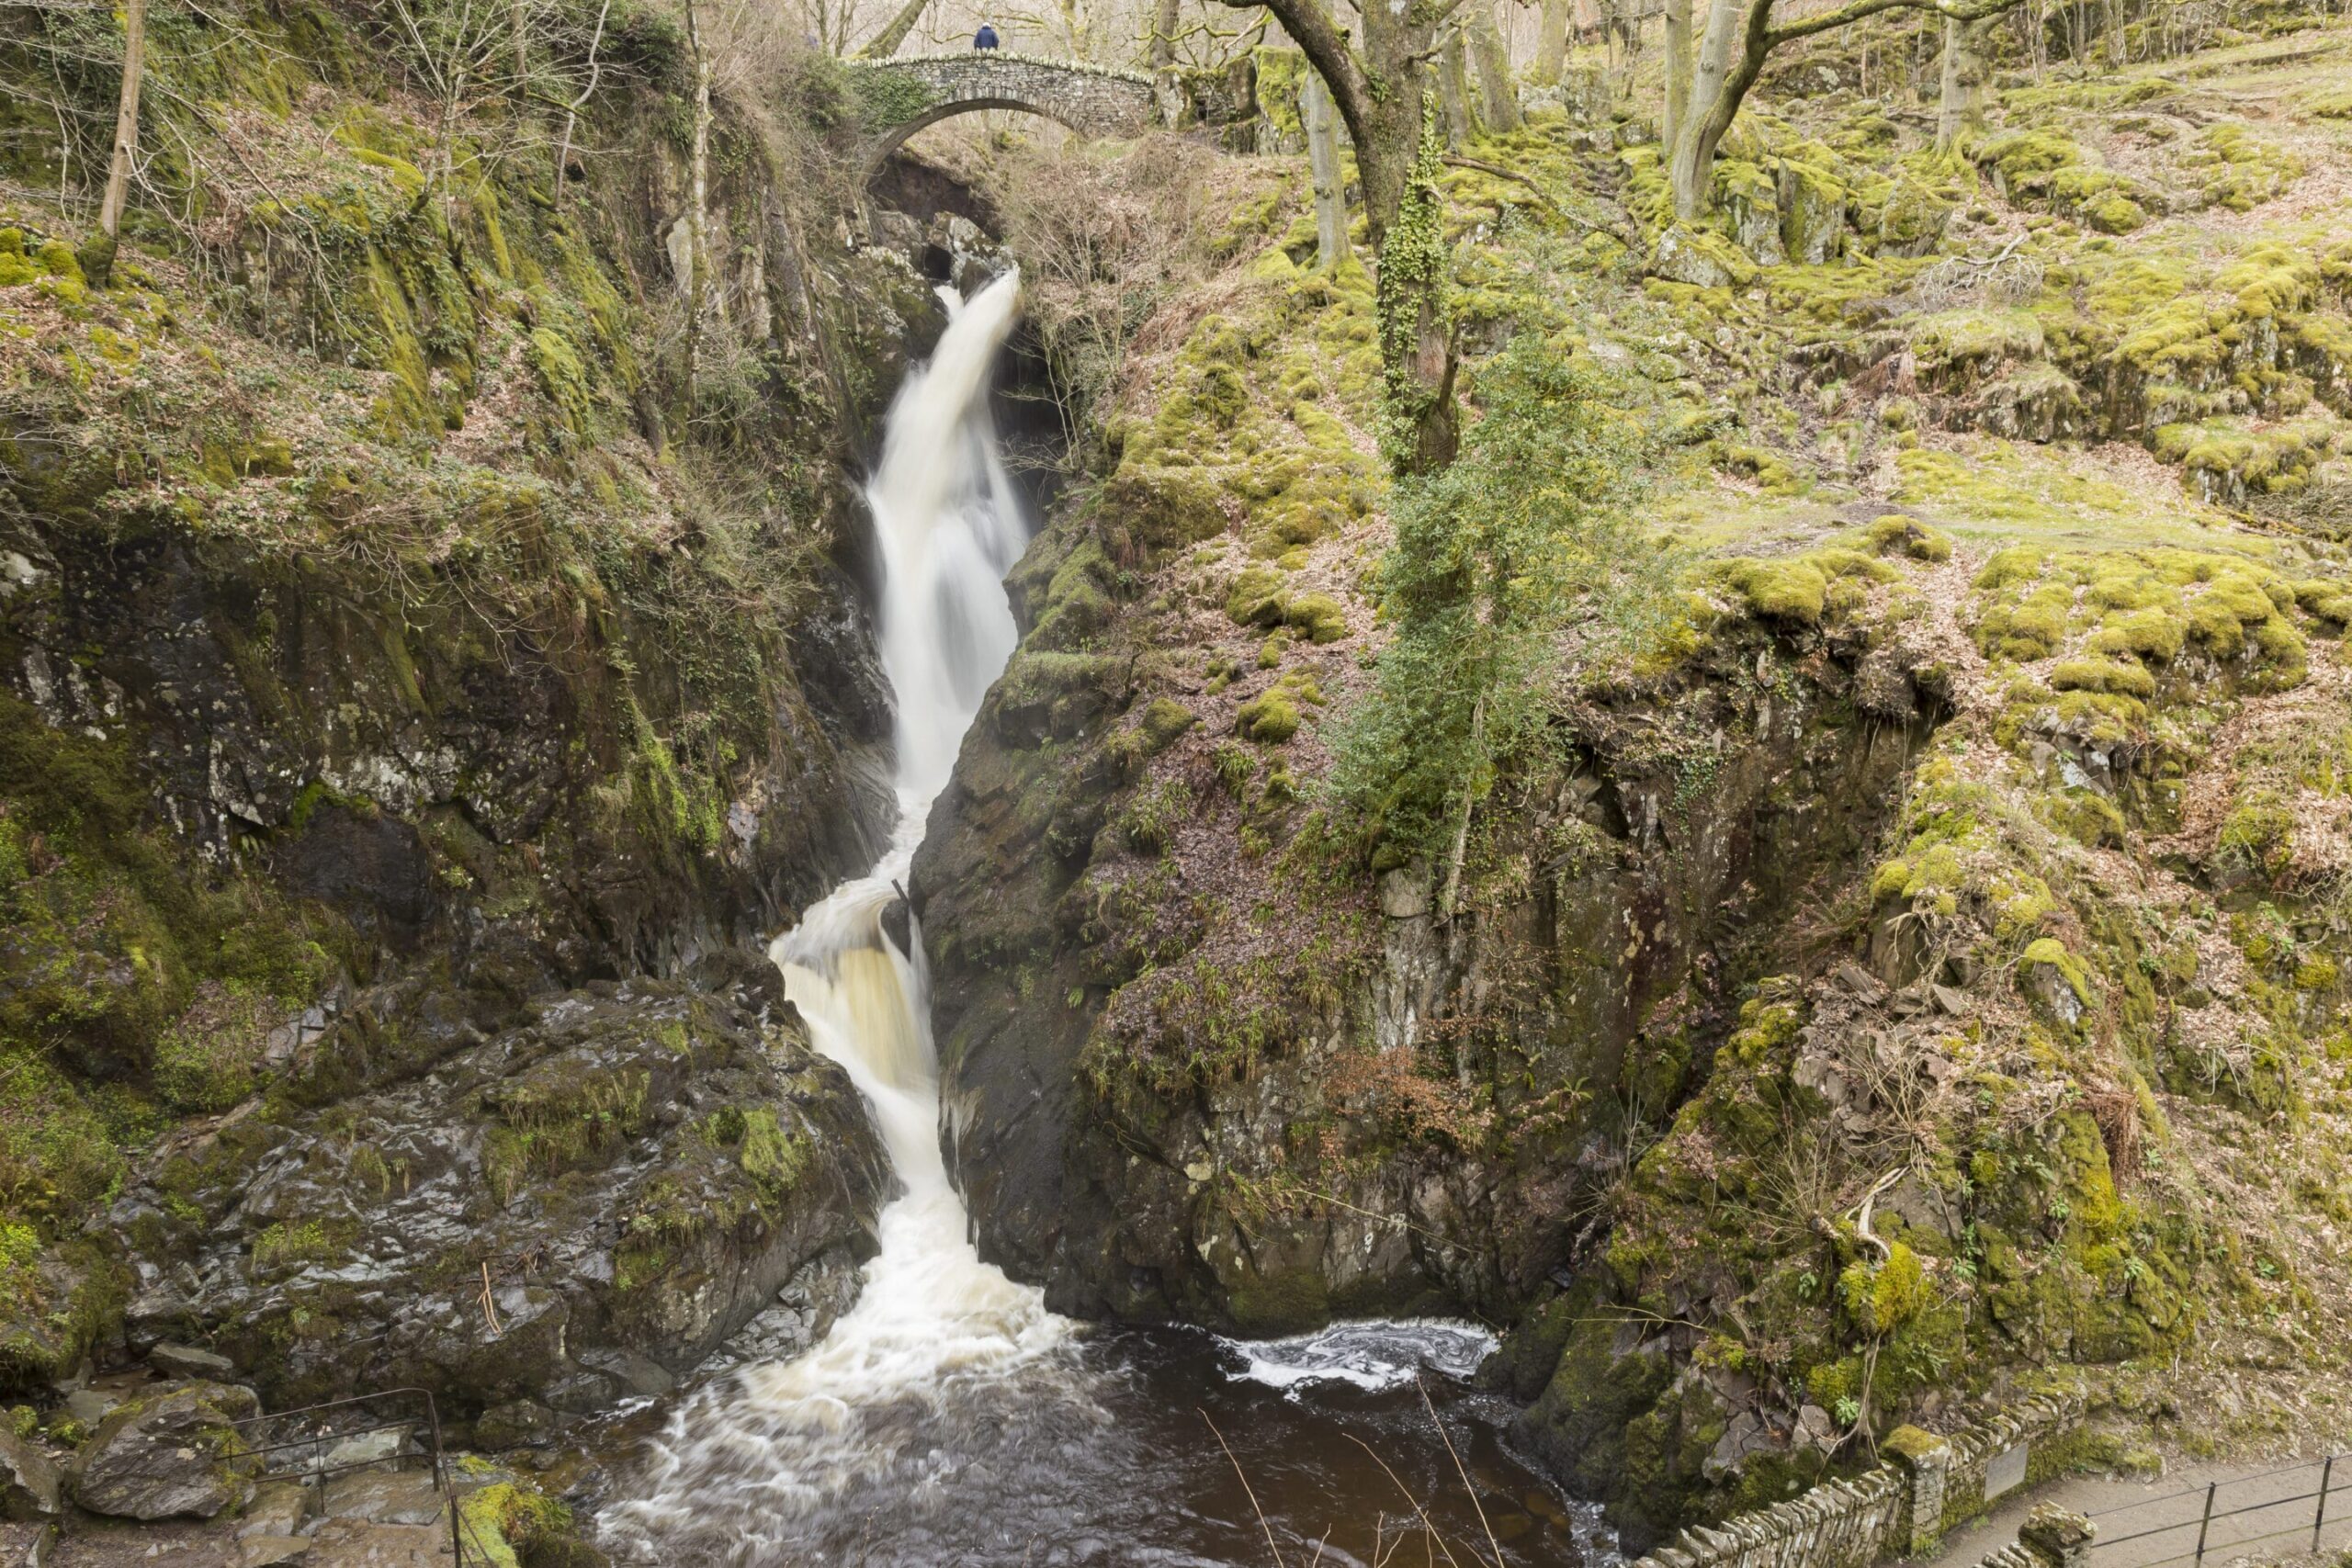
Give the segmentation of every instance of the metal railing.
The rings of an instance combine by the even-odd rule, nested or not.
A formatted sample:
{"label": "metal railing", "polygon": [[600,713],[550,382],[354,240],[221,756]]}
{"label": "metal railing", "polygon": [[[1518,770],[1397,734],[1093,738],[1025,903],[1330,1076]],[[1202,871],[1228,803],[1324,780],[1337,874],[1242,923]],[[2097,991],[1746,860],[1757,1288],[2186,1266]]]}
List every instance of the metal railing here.
{"label": "metal railing", "polygon": [[2317,1552],[2331,1524],[2342,1534],[2352,1534],[2352,1453],[2330,1455],[2116,1506],[2088,1515],[2100,1530],[2088,1548],[2096,1568],[2154,1568],[2184,1562],[2201,1568],[2209,1554],[2220,1559],[2261,1542],[2308,1535],[2311,1551]]}
{"label": "metal railing", "polygon": [[[229,1424],[236,1430],[256,1429],[266,1438],[273,1425],[308,1416],[323,1428],[295,1437],[247,1442],[246,1452],[262,1459],[262,1480],[297,1479],[323,1485],[333,1477],[379,1466],[399,1466],[403,1460],[428,1458],[435,1490],[440,1495],[448,1522],[450,1551],[458,1568],[469,1562],[467,1541],[472,1535],[449,1479],[436,1403],[430,1390],[404,1387],[350,1396],[241,1419]],[[407,1436],[417,1428],[415,1420],[379,1421],[357,1427],[322,1419],[327,1413],[403,1399],[422,1402],[429,1446],[424,1456],[401,1452],[397,1444],[390,1452],[337,1461],[333,1458],[335,1449],[356,1438],[392,1430]],[[308,1449],[310,1461],[282,1468],[274,1463],[274,1456],[290,1455]],[[472,1546],[473,1561],[486,1565],[494,1560],[477,1540]]]}

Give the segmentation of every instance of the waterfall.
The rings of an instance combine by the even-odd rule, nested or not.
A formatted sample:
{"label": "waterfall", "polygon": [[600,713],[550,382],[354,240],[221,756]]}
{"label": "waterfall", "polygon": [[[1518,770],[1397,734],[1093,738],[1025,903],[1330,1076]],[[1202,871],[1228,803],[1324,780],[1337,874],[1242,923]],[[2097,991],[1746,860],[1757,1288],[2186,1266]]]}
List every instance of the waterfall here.
{"label": "waterfall", "polygon": [[1408,1508],[1456,1540],[1484,1536],[1462,1466],[1479,1477],[1513,1564],[1609,1561],[1595,1523],[1576,1521],[1498,1445],[1507,1406],[1459,1429],[1462,1451],[1436,1440],[1422,1371],[1435,1372],[1449,1409],[1488,1396],[1449,1392],[1494,1346],[1475,1324],[1368,1322],[1257,1344],[1182,1329],[1094,1328],[1087,1336],[978,1257],[939,1147],[940,1108],[921,931],[910,915],[903,948],[883,926],[963,737],[1017,640],[1001,581],[1023,545],[1022,521],[999,458],[985,401],[991,364],[1013,321],[1018,283],[1009,276],[959,304],[933,358],[900,388],[868,492],[882,562],[878,639],[895,697],[899,817],[890,848],[870,873],[838,887],[770,949],[817,1047],[846,1068],[868,1103],[898,1180],[855,1304],[803,1356],[722,1371],[676,1404],[600,1521],[605,1543],[628,1568],[758,1568],[836,1563],[888,1568],[1114,1562],[1137,1568],[1223,1568],[1261,1563],[1276,1536],[1290,1561],[1363,1568],[1387,1558],[1377,1536]]}
{"label": "waterfall", "polygon": [[665,1561],[768,1562],[777,1550],[824,1541],[835,1531],[828,1517],[885,1495],[894,1507],[960,1458],[933,1428],[976,1390],[998,1391],[1033,1368],[1067,1393],[1078,1376],[1069,1322],[1045,1310],[1041,1291],[1014,1283],[978,1258],[940,1149],[938,1089],[920,931],[910,915],[910,950],[901,952],[881,927],[967,728],[1018,641],[1001,582],[1026,541],[1016,500],[1002,468],[986,401],[990,367],[1016,316],[1018,275],[1007,273],[964,303],[943,289],[951,321],[929,364],[910,375],[890,409],[882,456],[867,490],[883,565],[878,626],[883,665],[895,694],[899,819],[888,852],[866,875],[842,884],[770,949],[819,1051],[843,1066],[866,1098],[902,1190],[879,1215],[879,1253],[865,1266],[859,1299],[816,1347],[794,1361],[755,1366],[683,1405],[656,1446],[646,1490],[607,1518],[617,1543]]}

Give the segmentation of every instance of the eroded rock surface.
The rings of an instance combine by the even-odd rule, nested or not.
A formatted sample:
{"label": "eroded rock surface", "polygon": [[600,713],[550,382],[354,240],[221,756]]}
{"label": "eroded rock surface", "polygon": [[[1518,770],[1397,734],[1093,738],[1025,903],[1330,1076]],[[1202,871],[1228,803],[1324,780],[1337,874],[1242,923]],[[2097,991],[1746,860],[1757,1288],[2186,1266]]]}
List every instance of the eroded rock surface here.
{"label": "eroded rock surface", "polygon": [[513,1026],[488,1035],[462,1020],[373,1042],[349,1022],[312,1047],[296,1081],[335,1089],[323,1105],[254,1113],[182,1139],[116,1207],[111,1223],[133,1242],[139,1286],[128,1315],[134,1343],[165,1337],[212,1346],[281,1407],[359,1388],[423,1385],[442,1394],[447,1415],[494,1410],[493,1435],[517,1442],[627,1394],[662,1392],[788,1285],[851,1271],[865,1251],[887,1172],[861,1101],[842,1069],[814,1054],[767,965],[748,956],[721,990],[646,979],[598,986],[530,1006]]}

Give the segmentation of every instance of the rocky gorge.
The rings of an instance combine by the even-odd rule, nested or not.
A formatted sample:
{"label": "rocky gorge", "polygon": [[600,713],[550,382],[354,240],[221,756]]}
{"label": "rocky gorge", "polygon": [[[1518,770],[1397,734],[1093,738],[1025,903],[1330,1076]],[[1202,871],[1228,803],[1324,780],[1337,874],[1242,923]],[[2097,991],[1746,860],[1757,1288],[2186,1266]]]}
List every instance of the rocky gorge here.
{"label": "rocky gorge", "polygon": [[[1703,213],[1678,214],[1645,92],[1589,60],[1525,93],[1525,123],[1464,126],[1429,182],[1467,423],[1440,488],[1389,471],[1382,293],[1363,256],[1321,256],[1296,53],[1273,44],[1179,83],[1195,124],[1102,145],[980,133],[860,176],[875,107],[841,65],[732,17],[717,88],[686,24],[650,6],[563,14],[525,51],[530,107],[441,105],[363,7],[171,13],[158,36],[154,192],[97,248],[70,192],[87,151],[9,112],[0,196],[0,1515],[33,1541],[166,1540],[232,1562],[362,1562],[457,1528],[501,1563],[786,1551],[808,1474],[926,1495],[876,1560],[1021,1560],[1012,1540],[1182,1539],[1232,1557],[1392,1505],[1344,1439],[1372,1434],[1419,1485],[1454,1487],[1419,1420],[1475,1436],[1535,1561],[1628,1551],[1857,1468],[1901,1427],[1939,1430],[2058,1387],[2093,1412],[2072,1464],[2145,1466],[2166,1445],[2315,1442],[2341,1427],[2347,1257],[2346,543],[2352,254],[2335,222],[2352,40],[2339,17],[2251,4],[2186,43],[2143,19],[2113,71],[2008,46],[1977,128],[1949,147],[1872,68],[1869,26],[1770,76],[1725,145]],[[888,586],[910,553],[872,513],[886,418],[963,307],[1018,264],[1025,319],[929,434],[987,478],[1012,618],[1003,672],[921,736]],[[1435,705],[1380,730],[1408,669],[1411,550],[1499,496],[1589,556],[1453,729]],[[1362,1407],[1258,1394],[1265,1430],[1319,1461],[1253,1520],[1226,1473],[1157,1468],[1199,1437],[1137,1410],[1329,1371],[1365,1378]],[[309,1430],[360,1468],[289,1492],[262,1447],[268,1414],[395,1387],[430,1393],[439,1430]],[[113,92],[28,10],[0,39],[11,95],[102,116]],[[941,598],[949,687],[996,669]],[[842,1041],[863,1030],[919,1064],[903,1083]],[[1008,1496],[972,1488],[965,1445],[994,1445]],[[940,1179],[906,1145],[907,1087],[938,1145]],[[1364,783],[1442,757],[1421,795]]]}

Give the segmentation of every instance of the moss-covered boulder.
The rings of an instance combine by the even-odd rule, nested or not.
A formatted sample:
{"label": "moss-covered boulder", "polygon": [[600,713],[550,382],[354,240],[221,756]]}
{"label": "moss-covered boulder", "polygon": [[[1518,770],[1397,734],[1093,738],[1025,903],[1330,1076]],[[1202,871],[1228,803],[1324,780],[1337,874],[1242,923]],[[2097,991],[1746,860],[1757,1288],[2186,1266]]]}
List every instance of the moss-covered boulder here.
{"label": "moss-covered boulder", "polygon": [[749,956],[706,989],[644,979],[547,999],[487,1040],[464,1021],[388,1032],[363,1002],[297,1059],[288,1095],[269,1111],[175,1147],[116,1204],[111,1221],[151,1285],[130,1303],[128,1329],[134,1347],[163,1337],[212,1346],[279,1405],[327,1396],[350,1386],[427,1386],[460,1416],[522,1400],[573,1416],[629,1394],[659,1392],[786,1292],[804,1343],[844,1304],[886,1185],[885,1164],[859,1099],[841,1068],[812,1052],[770,968]]}
{"label": "moss-covered boulder", "polygon": [[263,1461],[235,1424],[261,1415],[260,1402],[249,1388],[198,1381],[171,1386],[158,1393],[128,1401],[109,1413],[73,1458],[66,1475],[73,1501],[93,1513],[151,1520],[185,1517],[208,1518],[240,1506],[252,1494],[263,1470]]}

